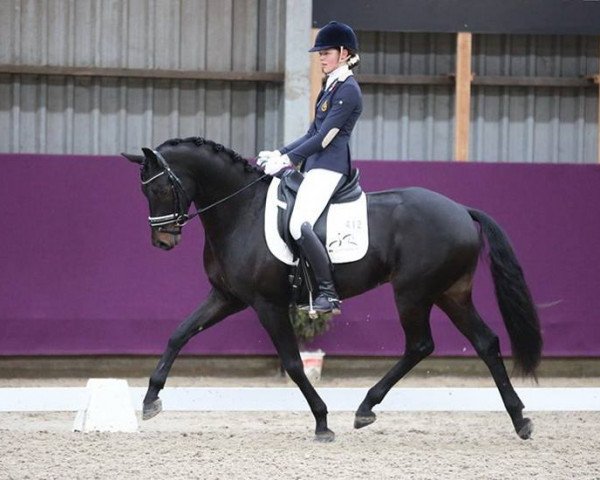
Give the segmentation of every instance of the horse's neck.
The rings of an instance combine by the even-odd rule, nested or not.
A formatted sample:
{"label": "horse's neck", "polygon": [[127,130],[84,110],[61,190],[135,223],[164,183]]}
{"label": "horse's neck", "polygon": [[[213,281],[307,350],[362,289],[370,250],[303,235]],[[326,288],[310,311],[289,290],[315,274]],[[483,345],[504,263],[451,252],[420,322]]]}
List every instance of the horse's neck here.
{"label": "horse's neck", "polygon": [[213,183],[208,195],[204,195],[194,201],[199,209],[209,209],[200,215],[204,228],[206,236],[211,238],[215,243],[221,244],[229,243],[232,230],[240,232],[248,232],[256,221],[257,215],[264,210],[264,205],[267,189],[265,182],[259,181],[245,189],[258,178],[254,175],[239,175],[235,177],[228,177],[227,182]]}
{"label": "horse's neck", "polygon": [[196,184],[196,198],[193,199],[199,208],[205,208],[215,203],[220,201],[239,190],[254,179],[254,175],[248,174],[235,165],[232,160],[219,158],[214,152],[207,152],[206,149],[197,149],[197,155],[189,165],[192,177]]}

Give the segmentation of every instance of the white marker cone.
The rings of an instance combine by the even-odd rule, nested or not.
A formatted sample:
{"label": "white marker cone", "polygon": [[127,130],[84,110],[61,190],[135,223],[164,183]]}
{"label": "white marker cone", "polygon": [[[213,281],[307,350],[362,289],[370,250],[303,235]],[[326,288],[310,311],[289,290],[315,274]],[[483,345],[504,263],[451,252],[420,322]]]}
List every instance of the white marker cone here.
{"label": "white marker cone", "polygon": [[136,432],[138,428],[137,420],[131,400],[128,384],[126,380],[118,379],[89,379],[87,385],[87,391],[89,395],[89,400],[86,408],[78,411],[73,427],[73,431],[88,432],[92,431],[107,432]]}

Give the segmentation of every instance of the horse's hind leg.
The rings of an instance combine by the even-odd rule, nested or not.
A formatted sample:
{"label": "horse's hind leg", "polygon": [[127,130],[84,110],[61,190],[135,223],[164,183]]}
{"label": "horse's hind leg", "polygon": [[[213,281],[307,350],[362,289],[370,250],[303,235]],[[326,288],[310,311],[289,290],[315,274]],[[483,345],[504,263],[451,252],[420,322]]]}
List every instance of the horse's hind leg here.
{"label": "horse's hind leg", "polygon": [[522,411],[524,406],[514,389],[509,379],[500,351],[499,340],[495,333],[485,324],[473,305],[470,293],[455,293],[448,291],[436,303],[449,317],[459,330],[471,343],[479,356],[486,364],[500,393],[503,402],[517,433],[524,440],[531,436],[533,425],[530,419],[523,418]]}
{"label": "horse's hind leg", "polygon": [[149,381],[149,386],[143,402],[143,419],[147,420],[155,416],[162,411],[162,402],[157,396],[164,386],[171,368],[179,352],[188,341],[195,335],[230,315],[243,309],[246,305],[213,289],[206,300],[176,329],[169,339],[167,347]]}
{"label": "horse's hind leg", "polygon": [[392,387],[417,364],[434,351],[434,344],[431,334],[429,320],[432,305],[427,303],[414,303],[396,293],[396,302],[401,322],[405,332],[405,351],[402,359],[395,364],[378,383],[371,388],[360,405],[355,415],[354,428],[362,428],[376,421],[376,417],[371,408],[380,403]]}

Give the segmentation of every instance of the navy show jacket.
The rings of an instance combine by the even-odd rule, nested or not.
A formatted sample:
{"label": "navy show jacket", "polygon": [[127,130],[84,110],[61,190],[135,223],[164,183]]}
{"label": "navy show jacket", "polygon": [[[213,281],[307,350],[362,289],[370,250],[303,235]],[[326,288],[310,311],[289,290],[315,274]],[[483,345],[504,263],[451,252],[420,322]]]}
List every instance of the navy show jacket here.
{"label": "navy show jacket", "polygon": [[[294,165],[301,165],[301,171],[306,172],[314,168],[322,168],[349,175],[351,168],[350,164],[351,160],[349,145],[350,136],[356,122],[362,111],[362,96],[360,88],[353,75],[349,75],[344,81],[338,80],[326,91],[321,91],[316,103],[315,119],[305,135],[280,150],[282,154],[287,154]],[[323,142],[331,129],[340,129],[333,139],[323,148]]]}

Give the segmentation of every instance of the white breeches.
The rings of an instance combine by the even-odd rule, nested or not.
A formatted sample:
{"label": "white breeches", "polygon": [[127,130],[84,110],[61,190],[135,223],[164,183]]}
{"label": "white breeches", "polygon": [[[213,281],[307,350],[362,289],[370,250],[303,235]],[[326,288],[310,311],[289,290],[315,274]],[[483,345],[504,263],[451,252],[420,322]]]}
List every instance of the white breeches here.
{"label": "white breeches", "polygon": [[309,171],[304,174],[304,180],[299,187],[293,212],[291,216],[289,229],[292,237],[297,241],[301,236],[301,225],[308,221],[312,228],[326,207],[331,197],[343,174],[325,169],[316,168]]}

